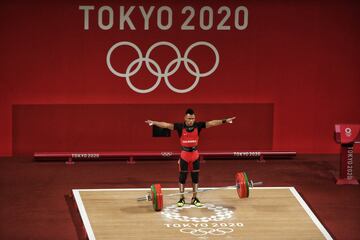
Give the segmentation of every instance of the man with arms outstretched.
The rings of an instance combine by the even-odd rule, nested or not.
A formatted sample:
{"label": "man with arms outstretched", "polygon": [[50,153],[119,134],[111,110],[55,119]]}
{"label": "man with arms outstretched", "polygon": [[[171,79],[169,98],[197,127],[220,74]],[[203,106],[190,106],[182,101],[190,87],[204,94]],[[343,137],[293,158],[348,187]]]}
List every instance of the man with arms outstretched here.
{"label": "man with arms outstretched", "polygon": [[[189,172],[191,173],[193,192],[193,197],[190,203],[198,207],[202,206],[201,202],[197,197],[198,186],[199,180],[200,162],[199,157],[199,153],[197,149],[198,145],[200,131],[204,128],[208,128],[228,123],[232,123],[235,117],[227,118],[220,120],[215,120],[204,122],[195,122],[195,112],[190,108],[186,110],[184,119],[184,123],[173,123],[161,122],[150,120],[144,121],[151,126],[154,125],[161,128],[165,128],[171,130],[177,130],[178,134],[180,138],[180,144],[182,148],[179,161],[178,160],[179,168],[179,189],[181,193],[184,193],[184,187],[188,173]],[[179,201],[177,202],[177,206],[180,207],[184,206],[185,202],[185,198],[184,194],[182,194]]]}

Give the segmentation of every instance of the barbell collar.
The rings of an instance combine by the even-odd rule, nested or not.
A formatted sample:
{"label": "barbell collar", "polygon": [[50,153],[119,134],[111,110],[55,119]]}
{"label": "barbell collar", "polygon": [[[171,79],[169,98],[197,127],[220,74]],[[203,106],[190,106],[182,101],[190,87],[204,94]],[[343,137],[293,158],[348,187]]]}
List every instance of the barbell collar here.
{"label": "barbell collar", "polygon": [[137,198],[137,201],[151,201],[152,200],[150,194],[148,194],[142,197]]}

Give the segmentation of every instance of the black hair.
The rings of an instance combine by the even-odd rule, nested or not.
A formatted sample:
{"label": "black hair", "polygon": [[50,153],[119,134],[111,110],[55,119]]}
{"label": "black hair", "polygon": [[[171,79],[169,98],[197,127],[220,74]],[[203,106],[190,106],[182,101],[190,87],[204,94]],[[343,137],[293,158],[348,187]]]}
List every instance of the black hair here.
{"label": "black hair", "polygon": [[188,108],[185,113],[185,115],[189,114],[190,115],[194,115],[195,113],[193,109],[189,108]]}

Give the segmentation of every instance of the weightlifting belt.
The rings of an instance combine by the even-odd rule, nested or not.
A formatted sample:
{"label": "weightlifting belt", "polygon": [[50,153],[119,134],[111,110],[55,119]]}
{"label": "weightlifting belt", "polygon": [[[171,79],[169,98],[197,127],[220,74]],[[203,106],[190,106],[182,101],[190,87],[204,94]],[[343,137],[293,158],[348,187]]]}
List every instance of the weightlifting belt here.
{"label": "weightlifting belt", "polygon": [[193,152],[197,150],[197,146],[192,147],[188,147],[182,146],[182,150],[188,152]]}

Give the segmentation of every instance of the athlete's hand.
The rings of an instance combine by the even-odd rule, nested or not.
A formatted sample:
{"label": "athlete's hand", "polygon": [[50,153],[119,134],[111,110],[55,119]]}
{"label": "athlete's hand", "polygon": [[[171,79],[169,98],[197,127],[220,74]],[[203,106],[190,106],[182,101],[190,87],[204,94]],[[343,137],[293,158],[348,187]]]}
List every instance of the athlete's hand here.
{"label": "athlete's hand", "polygon": [[154,124],[152,120],[146,120],[145,123],[146,123],[150,126],[152,126]]}
{"label": "athlete's hand", "polygon": [[226,121],[226,123],[230,123],[231,124],[236,117],[230,117],[232,118],[227,118]]}

